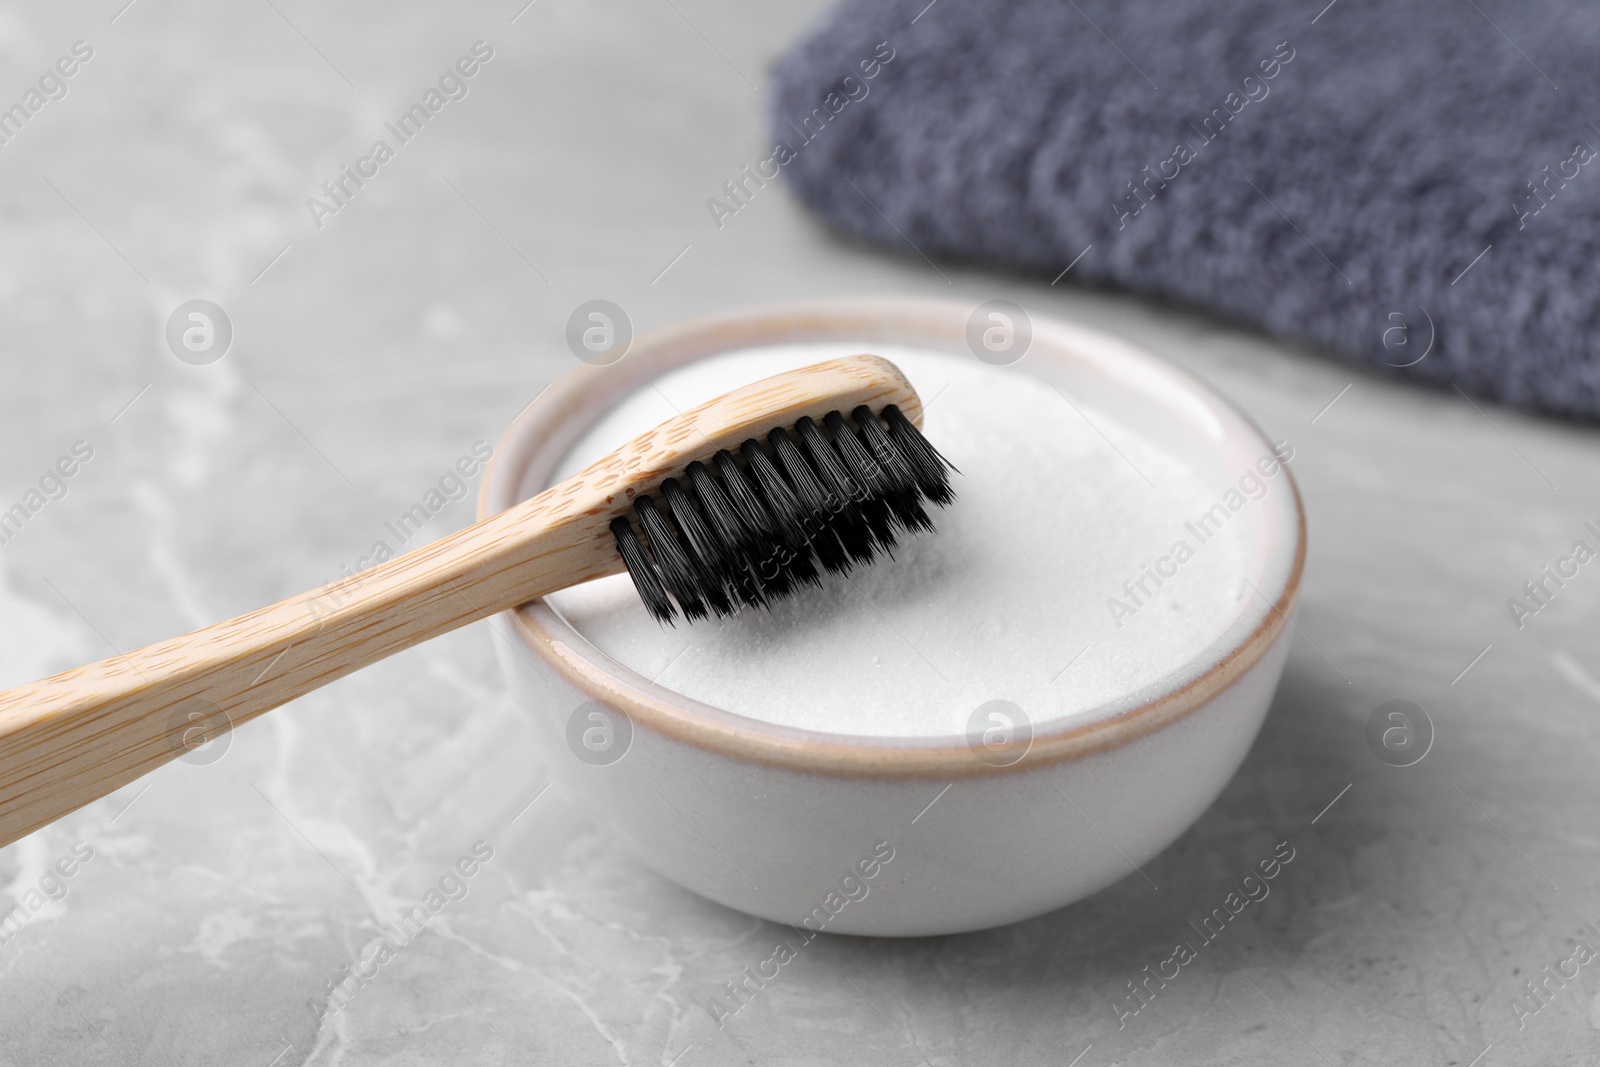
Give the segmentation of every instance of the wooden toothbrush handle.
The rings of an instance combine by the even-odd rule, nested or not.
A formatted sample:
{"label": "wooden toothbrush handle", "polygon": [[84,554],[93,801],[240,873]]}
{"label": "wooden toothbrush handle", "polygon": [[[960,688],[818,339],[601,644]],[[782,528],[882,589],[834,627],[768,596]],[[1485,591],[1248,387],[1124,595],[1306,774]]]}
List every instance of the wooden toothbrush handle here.
{"label": "wooden toothbrush handle", "polygon": [[622,570],[610,533],[582,504],[597,505],[565,484],[481,523],[326,587],[187,634],[0,693],[0,847],[207,743],[226,730],[395,652],[567,585]]}
{"label": "wooden toothbrush handle", "polygon": [[828,411],[894,405],[919,425],[922,404],[898,368],[877,356],[861,355],[832,360],[765,379],[707,402],[648,431],[561,484],[476,525],[322,589],[173,639],[0,693],[0,846],[8,844],[255,716],[421,641],[564,587],[625,570],[608,523],[641,495],[692,463],[806,416],[821,420]]}

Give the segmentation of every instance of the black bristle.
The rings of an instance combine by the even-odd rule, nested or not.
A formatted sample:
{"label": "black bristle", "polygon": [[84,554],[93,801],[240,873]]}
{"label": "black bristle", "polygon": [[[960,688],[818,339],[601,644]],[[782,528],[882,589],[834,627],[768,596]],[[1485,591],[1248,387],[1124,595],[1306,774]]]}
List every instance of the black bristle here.
{"label": "black bristle", "polygon": [[861,405],[852,412],[861,441],[874,462],[874,468],[888,483],[884,499],[904,529],[911,531],[932,531],[932,521],[921,504],[920,492],[912,467],[899,452],[883,425],[867,406]]}
{"label": "black bristle", "polygon": [[[787,545],[772,514],[731,453],[723,449],[713,459],[729,500],[737,512],[750,539],[746,546],[746,553],[757,575],[775,595],[785,595],[795,582],[820,586],[820,579],[809,551],[801,540],[798,549]],[[782,559],[776,548],[783,548]]]}
{"label": "black bristle", "polygon": [[861,512],[875,539],[888,552],[895,544],[895,517],[889,502],[896,489],[893,479],[870,455],[855,432],[849,426],[840,412],[834,411],[825,416],[824,423],[832,436],[832,445],[852,482],[860,487],[858,498]]}
{"label": "black bristle", "polygon": [[[796,431],[831,500],[837,502],[829,521],[855,561],[870,562],[879,546],[863,504],[869,499],[865,487],[851,477],[838,453],[814,421],[808,415],[796,422]],[[880,546],[886,550],[894,545],[892,533]]]}
{"label": "black bristle", "polygon": [[620,554],[649,613],[660,622],[670,623],[674,620],[675,609],[659,574],[627,517],[619,516],[610,525]]}
{"label": "black bristle", "polygon": [[763,605],[821,581],[817,566],[840,574],[894,547],[898,530],[914,532],[933,528],[923,499],[942,505],[953,500],[948,463],[895,406],[884,407],[881,419],[864,405],[849,413],[829,412],[819,422],[802,417],[792,430],[773,429],[765,441],[745,440],[736,453],[722,449],[707,462],[692,462],[682,474],[689,487],[670,477],[657,488],[666,510],[648,493],[634,500],[644,540],[625,516],[610,523],[619,553],[652,617],[671,623],[677,609],[692,621],[712,614],[729,615],[746,606]]}
{"label": "black bristle", "polygon": [[830,494],[799,448],[782,428],[770,432],[767,439],[779,468],[800,504],[802,521],[807,540],[825,569],[834,573],[848,573],[853,552],[850,545],[842,543],[831,520],[848,502]]}
{"label": "black bristle", "polygon": [[771,459],[754,439],[743,442],[741,450],[761,497],[770,511],[780,534],[761,565],[762,574],[766,574],[774,564],[794,569],[802,562],[811,569],[815,584],[820,584],[820,576],[816,571],[812,555],[816,547],[811,541],[811,528],[807,526],[805,510]]}
{"label": "black bristle", "polygon": [[725,590],[731,576],[731,561],[725,559],[709,528],[698,512],[693,501],[675,479],[670,478],[661,483],[660,490],[686,542],[691,563],[698,575],[701,595],[720,617],[732,614],[733,608]]}
{"label": "black bristle", "polygon": [[714,476],[704,463],[697,461],[686,467],[686,474],[698,500],[709,530],[716,539],[720,557],[724,562],[725,579],[732,593],[748,606],[765,605],[757,578],[751,572],[751,561],[747,558],[746,549],[751,540],[731,502]]}
{"label": "black bristle", "polygon": [[677,537],[651,497],[646,495],[636,498],[635,506],[652,554],[658,565],[664,582],[686,617],[691,621],[708,615],[707,608],[698,591],[699,578],[685,550],[679,543]]}
{"label": "black bristle", "polygon": [[909,462],[921,492],[936,505],[945,506],[954,499],[947,471],[955,469],[926,439],[895,405],[887,405],[882,412],[891,436],[900,452]]}

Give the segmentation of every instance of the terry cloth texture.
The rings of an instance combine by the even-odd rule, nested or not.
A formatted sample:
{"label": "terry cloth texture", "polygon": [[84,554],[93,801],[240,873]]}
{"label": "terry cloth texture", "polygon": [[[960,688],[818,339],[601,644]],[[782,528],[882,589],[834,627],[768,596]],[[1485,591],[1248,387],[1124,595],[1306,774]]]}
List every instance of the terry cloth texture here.
{"label": "terry cloth texture", "polygon": [[906,250],[1016,263],[1052,278],[1075,262],[1063,283],[1100,283],[1173,298],[1328,348],[1350,359],[1519,405],[1576,416],[1600,417],[1600,158],[1600,9],[1583,0],[1311,0],[894,0],[845,0],[778,65],[771,119],[782,172],[799,199],[835,225]]}

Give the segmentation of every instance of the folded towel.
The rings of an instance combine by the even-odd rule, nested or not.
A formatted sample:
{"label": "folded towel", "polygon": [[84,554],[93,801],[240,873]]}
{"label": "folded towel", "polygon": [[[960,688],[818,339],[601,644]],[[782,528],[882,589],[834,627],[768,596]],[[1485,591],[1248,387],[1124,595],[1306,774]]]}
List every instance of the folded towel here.
{"label": "folded towel", "polygon": [[1552,413],[1600,416],[1600,293],[1595,266],[1600,243],[1600,20],[1593,5],[1575,0],[1341,0],[1286,4],[1264,0],[872,0],[845,0],[778,65],[772,102],[775,168],[803,202],[834,224],[903,249],[1023,264],[1063,283],[1101,283],[1178,299],[1397,373]]}

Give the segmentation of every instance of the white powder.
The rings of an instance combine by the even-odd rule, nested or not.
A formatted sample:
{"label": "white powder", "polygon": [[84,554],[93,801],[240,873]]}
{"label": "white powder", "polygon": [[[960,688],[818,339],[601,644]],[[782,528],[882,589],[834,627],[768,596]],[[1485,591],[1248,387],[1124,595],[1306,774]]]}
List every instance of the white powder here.
{"label": "white powder", "polygon": [[771,347],[719,356],[666,375],[607,414],[576,446],[558,473],[562,479],[646,429],[729,389],[787,369],[865,350],[882,355],[900,365],[928,406],[924,434],[957,468],[954,505],[931,512],[938,531],[905,538],[889,557],[778,603],[771,612],[748,609],[733,617],[663,628],[649,617],[625,574],[555,593],[548,601],[601,651],[645,677],[692,698],[756,719],[800,728],[870,736],[961,735],[974,708],[993,699],[1012,700],[1036,723],[1083,712],[1159,679],[1203,650],[1235,618],[1246,590],[1241,542],[1229,526],[1205,543],[1148,599],[1118,625],[1106,601],[1122,592],[1184,535],[1183,525],[1218,500],[1182,461],[1081,400],[1075,409],[1051,386],[1013,368],[992,368],[973,359],[878,344],[812,344]]}

